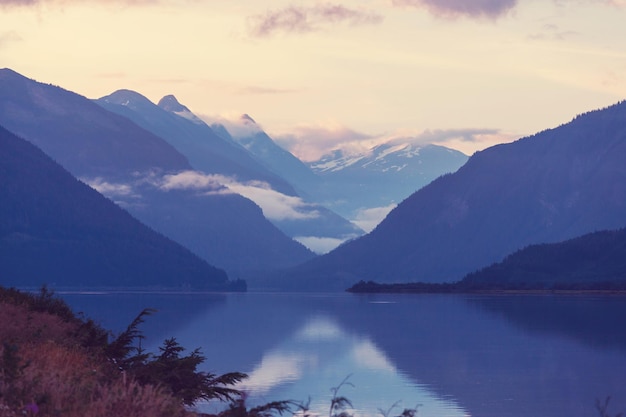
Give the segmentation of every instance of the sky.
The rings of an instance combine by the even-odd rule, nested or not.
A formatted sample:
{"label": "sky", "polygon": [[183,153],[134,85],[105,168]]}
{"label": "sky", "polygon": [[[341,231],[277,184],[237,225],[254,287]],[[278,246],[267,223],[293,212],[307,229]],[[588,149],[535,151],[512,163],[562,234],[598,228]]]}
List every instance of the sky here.
{"label": "sky", "polygon": [[414,142],[444,144],[468,154],[500,142],[507,142],[570,121],[575,115],[626,100],[626,0],[349,0],[341,1],[293,0],[0,0],[0,67],[7,67],[38,81],[54,84],[94,99],[124,88],[137,91],[155,102],[169,93],[206,120],[249,114],[272,137],[303,160],[312,160],[337,147],[359,150],[393,138],[409,138]]}

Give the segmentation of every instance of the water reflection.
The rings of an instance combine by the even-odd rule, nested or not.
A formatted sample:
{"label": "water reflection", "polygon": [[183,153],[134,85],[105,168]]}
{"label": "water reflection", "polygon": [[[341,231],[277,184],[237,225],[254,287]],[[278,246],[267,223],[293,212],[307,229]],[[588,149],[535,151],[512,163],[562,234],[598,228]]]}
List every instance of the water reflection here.
{"label": "water reflection", "polygon": [[[109,322],[122,323],[113,328],[119,331],[144,307],[157,307],[160,312],[148,319],[143,328],[149,338],[145,348],[155,352],[164,338],[174,336],[188,349],[200,348],[207,358],[204,370],[219,373],[242,371],[251,375],[245,386],[255,404],[276,400],[311,400],[311,404],[320,414],[327,415],[333,388],[349,375],[351,385],[344,385],[340,393],[352,400],[359,416],[379,415],[378,409],[386,410],[399,400],[403,401],[392,415],[420,404],[418,416],[529,417],[594,416],[594,399],[612,396],[610,414],[626,411],[626,336],[622,322],[626,314],[626,297],[475,297],[422,295],[270,294],[249,293],[221,295],[102,296],[76,297],[70,302],[107,326]],[[119,313],[124,313],[124,319],[113,319]]]}
{"label": "water reflection", "polygon": [[57,294],[70,304],[75,312],[92,319],[106,329],[116,335],[125,330],[126,328],[142,310],[148,308],[155,309],[156,313],[146,318],[145,323],[141,325],[141,330],[146,337],[146,342],[150,344],[159,344],[165,339],[176,335],[182,323],[186,323],[217,308],[227,300],[227,294],[211,293],[206,294],[184,293],[171,294],[143,292],[103,292],[61,292]]}
{"label": "water reflection", "polygon": [[396,403],[395,416],[405,408],[413,408],[419,405],[419,416],[462,416],[466,414],[452,401],[439,398],[422,385],[416,383],[398,371],[392,361],[371,339],[346,331],[328,316],[313,316],[290,336],[285,338],[282,343],[264,354],[261,360],[250,373],[250,378],[241,385],[242,389],[249,393],[251,404],[256,405],[275,399],[311,400],[310,407],[315,414],[327,415],[332,395],[331,388],[336,387],[347,377],[347,383],[342,386],[338,394],[351,399],[356,416],[367,416],[380,415],[379,409],[387,410]]}
{"label": "water reflection", "polygon": [[578,341],[594,348],[617,349],[621,351],[626,351],[626,332],[621,327],[619,321],[626,316],[626,303],[623,296],[593,296],[519,295],[517,296],[493,296],[473,297],[469,299],[472,304],[493,314],[501,317],[520,329],[536,335],[550,335]]}

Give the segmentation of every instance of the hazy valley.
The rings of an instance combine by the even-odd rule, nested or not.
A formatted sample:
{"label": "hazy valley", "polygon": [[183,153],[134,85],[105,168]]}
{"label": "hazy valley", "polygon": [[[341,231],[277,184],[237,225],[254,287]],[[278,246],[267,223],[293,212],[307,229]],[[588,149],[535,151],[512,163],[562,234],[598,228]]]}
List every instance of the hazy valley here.
{"label": "hazy valley", "polygon": [[[626,112],[623,103],[578,116],[569,123],[508,144],[493,146],[470,157],[440,146],[418,146],[400,139],[359,154],[338,150],[306,164],[276,144],[249,115],[242,116],[237,127],[205,122],[169,94],[156,105],[138,93],[124,89],[93,101],[59,87],[45,85],[4,68],[0,73],[0,125],[40,148],[67,171],[76,178],[106,196],[102,204],[116,203],[118,212],[131,215],[172,245],[182,245],[191,258],[225,271],[232,281],[246,279],[248,287],[283,290],[343,290],[360,281],[384,283],[413,282],[454,282],[529,245],[559,242],[597,231],[623,229],[626,210],[626,169],[622,163],[626,148]],[[38,252],[48,260],[83,265],[79,271],[50,281],[65,286],[87,286],[104,283],[109,272],[119,270],[123,285],[110,276],[111,286],[145,286],[138,272],[102,267],[111,257],[96,247],[80,244],[88,254],[79,255],[75,246],[63,253],[69,212],[87,206],[83,191],[71,192],[44,172],[54,165],[23,144],[8,131],[3,131],[3,198],[5,211],[3,233],[4,282],[42,283],[41,268],[19,266]],[[188,279],[183,260],[169,263],[176,278],[157,279],[150,285],[203,287],[195,280]],[[81,217],[111,233],[131,233],[129,227],[121,227],[98,207],[92,214],[84,209]],[[357,225],[359,211],[391,210],[384,220],[367,233]],[[91,239],[94,245],[103,239],[77,228],[75,239]],[[344,242],[329,253],[318,256],[302,244],[325,252]],[[25,158],[45,161],[31,166],[19,161]],[[94,273],[92,283],[85,275],[91,261]],[[46,177],[49,185],[44,188],[34,179]],[[52,207],[59,207],[66,215],[53,214]],[[149,251],[130,244],[132,251]]]}

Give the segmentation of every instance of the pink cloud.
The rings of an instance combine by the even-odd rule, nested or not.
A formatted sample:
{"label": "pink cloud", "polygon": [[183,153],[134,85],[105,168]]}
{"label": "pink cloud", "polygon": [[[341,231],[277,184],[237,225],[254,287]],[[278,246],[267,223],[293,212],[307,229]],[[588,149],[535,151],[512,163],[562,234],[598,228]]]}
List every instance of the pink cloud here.
{"label": "pink cloud", "polygon": [[258,37],[267,37],[277,32],[300,33],[306,33],[320,30],[329,25],[334,24],[362,25],[367,24],[379,24],[383,19],[380,14],[358,9],[354,9],[339,5],[326,4],[309,7],[297,6],[290,6],[282,9],[269,11],[264,14],[255,15],[248,18],[250,33]]}
{"label": "pink cloud", "polygon": [[[454,18],[463,17],[476,18],[497,19],[505,15],[516,7],[522,0],[391,0],[393,6],[422,8],[425,9],[435,16],[446,18]],[[621,8],[626,6],[626,0],[580,0],[580,2],[594,3]],[[558,5],[572,0],[551,0]]]}
{"label": "pink cloud", "polygon": [[517,5],[518,0],[392,0],[393,6],[403,6],[424,8],[433,14],[441,17],[452,18],[460,17],[485,18],[495,19],[504,15]]}
{"label": "pink cloud", "polygon": [[39,0],[0,0],[0,5],[5,6],[28,6],[36,4],[40,2]]}
{"label": "pink cloud", "polygon": [[[22,7],[34,6],[42,4],[57,4],[80,3],[84,2],[84,0],[13,0],[0,0],[0,7],[15,7],[24,6]],[[159,0],[88,0],[92,3],[99,3],[104,5],[115,4],[139,5],[146,4],[152,4],[159,3]]]}
{"label": "pink cloud", "polygon": [[303,161],[314,161],[318,159],[322,156],[336,149],[351,150],[358,152],[364,150],[369,146],[368,141],[372,137],[340,125],[330,125],[326,126],[318,125],[304,125],[293,128],[282,134],[273,134],[272,136],[278,144],[288,150]]}

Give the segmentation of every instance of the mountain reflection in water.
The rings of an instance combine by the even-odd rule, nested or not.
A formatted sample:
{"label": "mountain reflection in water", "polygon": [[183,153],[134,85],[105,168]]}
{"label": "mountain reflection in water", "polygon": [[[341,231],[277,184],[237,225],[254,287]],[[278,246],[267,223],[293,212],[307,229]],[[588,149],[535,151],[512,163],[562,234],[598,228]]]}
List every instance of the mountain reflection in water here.
{"label": "mountain reflection in water", "polygon": [[453,401],[438,398],[424,386],[417,384],[401,373],[371,339],[347,332],[328,316],[317,316],[309,319],[298,331],[264,354],[262,359],[250,373],[250,378],[240,387],[248,393],[255,404],[278,398],[305,400],[310,397],[310,408],[316,414],[327,415],[333,394],[330,388],[336,388],[345,378],[347,383],[340,387],[337,395],[344,396],[352,400],[355,416],[380,415],[378,409],[386,410],[397,403],[394,412],[401,413],[404,408],[418,407],[420,416],[461,416],[465,415]]}
{"label": "mountain reflection in water", "polygon": [[[250,376],[241,387],[247,390],[252,405],[275,400],[311,400],[311,407],[327,416],[333,388],[350,376],[338,394],[352,400],[357,415],[378,415],[400,401],[390,415],[396,415],[419,404],[417,416],[529,417],[596,416],[595,400],[611,396],[610,414],[626,411],[626,339],[622,322],[626,314],[626,297],[485,296],[304,294],[247,294],[177,295],[112,295],[70,296],[69,303],[78,305],[91,318],[107,317],[102,324],[120,332],[143,307],[155,307],[160,311],[148,319],[143,328],[147,336],[144,347],[155,352],[163,339],[173,336],[188,349],[200,348],[207,358],[206,370],[216,373],[243,371]],[[126,317],[118,320],[113,317],[126,310]],[[128,315],[131,304],[135,311]]]}

